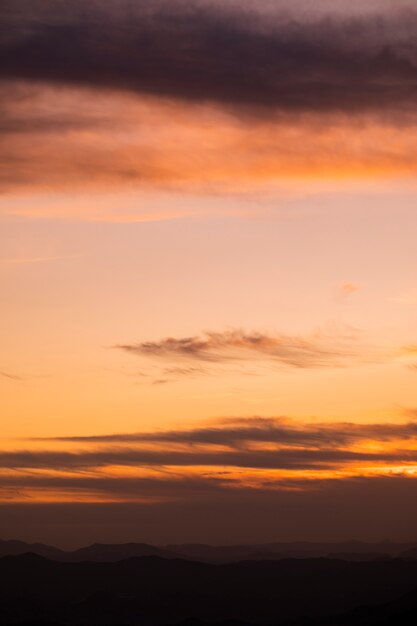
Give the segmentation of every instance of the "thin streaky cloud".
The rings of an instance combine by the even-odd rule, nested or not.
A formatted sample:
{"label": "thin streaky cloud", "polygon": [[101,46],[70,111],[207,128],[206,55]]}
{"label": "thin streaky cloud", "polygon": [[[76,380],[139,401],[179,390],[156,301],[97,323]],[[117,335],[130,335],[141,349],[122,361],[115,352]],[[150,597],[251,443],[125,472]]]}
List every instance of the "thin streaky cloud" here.
{"label": "thin streaky cloud", "polygon": [[54,441],[105,444],[130,443],[175,443],[188,445],[197,444],[212,444],[232,447],[251,442],[276,443],[288,445],[313,447],[322,446],[346,446],[362,441],[375,440],[385,442],[399,439],[406,440],[417,439],[417,422],[414,418],[416,412],[412,411],[407,413],[412,419],[406,422],[398,423],[393,422],[368,424],[353,422],[318,422],[311,424],[284,417],[272,418],[255,417],[251,418],[228,418],[215,421],[212,426],[185,430],[157,431],[149,433],[120,433],[106,435],[76,436],[49,438],[36,438],[32,441]]}
{"label": "thin streaky cloud", "polygon": [[[331,332],[319,331],[306,336],[297,335],[271,334],[259,332],[248,332],[238,329],[221,332],[208,331],[198,335],[187,337],[167,337],[157,341],[150,341],[114,346],[117,348],[140,357],[146,357],[179,364],[185,362],[198,362],[206,366],[201,371],[201,375],[210,372],[210,365],[228,365],[240,363],[270,362],[286,368],[309,369],[332,367],[344,367],[362,363],[379,362],[385,358],[384,351],[361,344],[358,332],[347,327]],[[190,372],[189,367],[179,367],[170,371],[179,375],[189,376]],[[199,374],[198,369],[193,368],[193,375]]]}
{"label": "thin streaky cloud", "polygon": [[78,471],[103,469],[112,466],[133,468],[162,467],[178,468],[199,467],[221,467],[270,470],[337,470],[348,464],[360,462],[371,465],[380,464],[400,465],[417,464],[417,450],[397,450],[393,452],[369,452],[344,449],[303,449],[249,450],[214,451],[208,452],[189,449],[183,452],[166,450],[152,450],[125,448],[120,449],[106,448],[100,451],[84,452],[60,452],[42,451],[4,452],[0,453],[0,468],[5,469],[43,469],[55,471],[73,470]]}
{"label": "thin streaky cloud", "polygon": [[4,371],[0,371],[0,377],[5,378],[10,380],[19,381],[23,381],[23,378],[15,374],[13,374],[9,372]]}

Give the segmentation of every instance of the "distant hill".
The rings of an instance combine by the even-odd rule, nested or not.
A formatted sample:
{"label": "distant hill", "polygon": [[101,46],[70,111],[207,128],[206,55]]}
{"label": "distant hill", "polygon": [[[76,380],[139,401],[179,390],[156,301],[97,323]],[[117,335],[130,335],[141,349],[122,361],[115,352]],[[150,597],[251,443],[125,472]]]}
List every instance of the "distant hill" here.
{"label": "distant hill", "polygon": [[73,551],[64,551],[57,548],[39,543],[28,543],[14,540],[8,541],[0,540],[0,557],[5,556],[15,556],[30,553],[50,559],[59,561],[68,562],[93,561],[94,562],[113,562],[133,557],[156,556],[162,558],[170,559],[179,557],[179,555],[167,549],[158,547],[143,543],[109,544],[96,543]]}
{"label": "distant hill", "polygon": [[[292,559],[272,561],[248,561],[218,565],[154,557],[134,558],[111,563],[78,562],[66,563],[48,560],[33,554],[0,558],[0,621],[4,624],[62,624],[70,625],[95,624],[162,626],[186,621],[219,622],[230,621],[263,625],[306,624],[325,624],[332,626],[359,624],[366,626],[385,623],[380,619],[390,617],[381,606],[390,603],[401,604],[397,609],[391,605],[392,614],[414,611],[413,598],[417,597],[417,561],[396,559],[380,562],[350,562],[328,559]],[[352,611],[362,611],[362,621],[353,621]],[[400,599],[410,593],[407,606]]]}
{"label": "distant hill", "polygon": [[153,556],[168,559],[178,558],[179,555],[170,550],[153,546],[148,544],[142,543],[110,544],[105,544],[98,543],[70,552],[64,554],[64,558],[58,559],[73,562],[87,561],[100,562],[114,562],[129,558],[138,557]]}
{"label": "distant hill", "polygon": [[204,544],[178,544],[161,547],[143,543],[106,544],[97,543],[71,551],[66,551],[40,543],[28,543],[13,540],[9,541],[0,540],[0,556],[17,555],[30,552],[49,559],[67,562],[91,561],[96,562],[112,562],[135,557],[154,556],[167,559],[182,558],[188,560],[219,564],[250,560],[276,560],[292,558],[304,559],[313,558],[333,558],[350,561],[369,561],[400,557],[405,558],[417,558],[417,543],[396,543],[390,542],[370,543],[353,541],[336,543],[293,542],[289,543],[276,543],[248,545],[215,546]]}
{"label": "distant hill", "polygon": [[252,545],[214,546],[203,544],[176,544],[165,546],[170,550],[185,557],[207,562],[217,562],[222,563],[241,560],[273,560],[285,558],[340,558],[344,560],[371,560],[383,558],[394,558],[399,556],[405,551],[417,548],[417,543],[400,543],[388,542],[371,543],[356,541],[332,543],[303,542],[275,543]]}
{"label": "distant hill", "polygon": [[66,553],[60,549],[40,543],[28,543],[16,540],[0,540],[0,557],[11,555],[19,555],[31,552],[49,559],[58,559],[65,558]]}

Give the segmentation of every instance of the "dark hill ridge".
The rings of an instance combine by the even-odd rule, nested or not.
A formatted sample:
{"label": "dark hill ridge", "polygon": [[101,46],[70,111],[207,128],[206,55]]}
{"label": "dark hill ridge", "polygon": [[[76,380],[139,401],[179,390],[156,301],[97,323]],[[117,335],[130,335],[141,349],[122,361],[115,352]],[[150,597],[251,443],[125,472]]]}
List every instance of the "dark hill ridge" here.
{"label": "dark hill ridge", "polygon": [[109,544],[103,544],[97,543],[92,545],[67,553],[62,560],[73,562],[85,561],[104,562],[113,562],[129,558],[137,557],[154,556],[167,559],[177,558],[180,556],[172,551],[143,543]]}
{"label": "dark hill ridge", "polygon": [[228,563],[243,560],[275,560],[289,558],[336,558],[355,561],[368,561],[401,556],[405,558],[417,558],[417,544],[413,543],[404,544],[389,542],[372,543],[358,542],[325,543],[303,542],[263,544],[255,545],[214,546],[203,544],[179,544],[162,547],[141,543],[108,544],[98,543],[72,551],[66,551],[40,543],[31,544],[20,541],[0,541],[0,556],[15,555],[31,552],[50,559],[67,562],[91,561],[96,562],[112,562],[132,557],[155,556],[167,559],[180,558],[209,563]]}
{"label": "dark hill ridge", "polygon": [[16,540],[0,540],[0,557],[11,555],[19,555],[31,552],[49,559],[58,559],[65,558],[66,552],[55,547],[54,547],[40,543],[28,543]]}
{"label": "dark hill ridge", "polygon": [[27,543],[19,541],[4,541],[0,540],[0,557],[14,555],[14,556],[32,553],[46,558],[64,562],[79,562],[83,561],[104,562],[113,562],[128,558],[148,556],[156,556],[167,559],[176,558],[180,556],[172,551],[143,543],[107,544],[96,543],[73,551],[66,551],[50,546],[38,543]]}
{"label": "dark hill ridge", "polygon": [[218,565],[155,557],[134,558],[111,563],[66,563],[51,561],[33,554],[0,558],[0,613],[4,624],[22,623],[30,616],[31,621],[60,623],[65,615],[64,624],[141,624],[160,626],[192,619],[210,622],[232,620],[257,624],[282,624],[290,620],[299,620],[305,616],[319,620],[331,615],[344,614],[364,605],[377,605],[397,601],[400,597],[417,589],[417,561],[394,559],[381,562],[349,562],[332,559],[292,559],[272,561],[248,561]]}

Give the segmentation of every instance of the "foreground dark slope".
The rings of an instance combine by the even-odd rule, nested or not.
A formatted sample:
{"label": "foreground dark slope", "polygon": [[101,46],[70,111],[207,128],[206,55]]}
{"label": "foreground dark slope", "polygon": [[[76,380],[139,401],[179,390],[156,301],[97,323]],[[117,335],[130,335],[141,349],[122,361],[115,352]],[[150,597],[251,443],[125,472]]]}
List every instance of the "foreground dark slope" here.
{"label": "foreground dark slope", "polygon": [[394,601],[417,589],[417,561],[391,560],[380,562],[357,563],[326,559],[290,560],[259,562],[254,561],[220,565],[214,565],[153,557],[137,558],[111,563],[63,563],[29,555],[0,558],[0,622],[6,624],[32,623],[81,624],[172,624],[187,620],[216,621],[235,620],[240,622],[285,624],[288,620],[299,620],[304,616],[319,618],[348,612],[364,605],[376,605]]}

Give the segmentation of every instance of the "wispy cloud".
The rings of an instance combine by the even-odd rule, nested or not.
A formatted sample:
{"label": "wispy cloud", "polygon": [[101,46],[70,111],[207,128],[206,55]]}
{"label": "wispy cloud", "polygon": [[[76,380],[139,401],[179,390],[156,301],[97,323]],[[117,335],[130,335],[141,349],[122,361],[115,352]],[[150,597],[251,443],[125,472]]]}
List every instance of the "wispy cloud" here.
{"label": "wispy cloud", "polygon": [[[366,424],[354,422],[317,422],[312,424],[283,417],[273,418],[254,417],[252,418],[228,418],[215,422],[212,426],[185,430],[159,431],[148,433],[118,434],[40,439],[36,441],[61,441],[87,443],[140,443],[151,442],[155,443],[206,444],[237,446],[256,442],[300,446],[316,447],[326,445],[331,447],[341,445],[345,446],[362,441],[376,440],[385,442],[400,439],[417,439],[417,422],[413,419],[403,423],[382,423]],[[410,416],[414,417],[413,411]]]}
{"label": "wispy cloud", "polygon": [[162,370],[170,379],[215,374],[217,367],[228,368],[253,366],[263,364],[272,367],[291,369],[308,369],[344,367],[383,361],[386,356],[383,350],[365,345],[360,341],[360,332],[348,327],[342,327],[331,331],[320,331],[304,336],[250,332],[236,329],[220,332],[207,331],[200,335],[178,338],[168,337],[161,340],[119,345],[117,348],[140,357],[175,364]]}
{"label": "wispy cloud", "polygon": [[[265,371],[302,370],[312,370],[326,368],[344,368],[397,362],[412,370],[415,364],[409,361],[417,356],[417,346],[413,343],[394,346],[381,346],[368,341],[360,330],[345,325],[329,324],[327,328],[304,335],[291,335],[235,329],[217,332],[209,331],[187,337],[166,337],[159,340],[117,345],[114,347],[141,358],[144,370],[148,361],[147,377],[152,381],[166,383],[185,378],[193,378],[237,373],[252,376],[265,375]],[[349,288],[349,293],[357,290]]]}
{"label": "wispy cloud", "polygon": [[2,377],[11,380],[18,381],[22,381],[23,379],[23,378],[15,374],[5,371],[0,371],[0,377]]}

